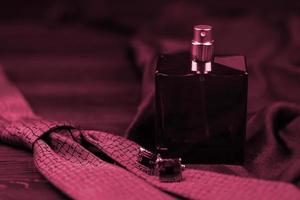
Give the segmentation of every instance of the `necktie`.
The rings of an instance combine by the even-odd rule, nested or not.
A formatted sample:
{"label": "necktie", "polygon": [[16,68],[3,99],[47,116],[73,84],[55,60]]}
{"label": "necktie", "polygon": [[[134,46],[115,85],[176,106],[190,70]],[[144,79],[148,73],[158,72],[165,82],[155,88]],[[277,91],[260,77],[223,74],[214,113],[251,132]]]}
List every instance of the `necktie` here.
{"label": "necktie", "polygon": [[[100,131],[84,130],[77,129],[68,123],[51,122],[40,118],[34,114],[18,90],[7,81],[0,71],[0,140],[8,144],[20,146],[32,150],[34,162],[38,170],[55,186],[70,197],[76,199],[168,199],[179,197],[194,199],[260,199],[300,199],[300,192],[295,186],[286,183],[246,178],[187,168],[183,173],[184,180],[180,182],[166,183],[160,182],[158,178],[144,173],[137,165],[137,158],[140,146],[133,142],[122,137]],[[115,161],[117,165],[111,163],[104,160]]]}

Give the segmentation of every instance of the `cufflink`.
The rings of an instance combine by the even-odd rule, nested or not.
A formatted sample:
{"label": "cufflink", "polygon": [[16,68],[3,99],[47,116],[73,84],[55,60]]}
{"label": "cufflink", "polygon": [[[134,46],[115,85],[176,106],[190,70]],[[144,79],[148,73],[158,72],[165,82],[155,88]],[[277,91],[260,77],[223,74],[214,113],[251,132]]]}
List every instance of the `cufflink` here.
{"label": "cufflink", "polygon": [[184,170],[185,166],[181,164],[181,158],[161,158],[159,154],[155,154],[145,149],[140,147],[138,153],[136,166],[141,170],[146,173],[150,175],[154,175],[158,176],[160,181],[163,182],[177,182],[182,181],[182,171]]}
{"label": "cufflink", "polygon": [[146,173],[150,175],[154,175],[155,173],[156,166],[157,154],[155,154],[141,147],[140,146],[137,158],[137,164],[136,166],[140,169]]}
{"label": "cufflink", "polygon": [[185,166],[181,164],[181,158],[170,158],[166,159],[162,158],[158,158],[157,161],[157,170],[160,182],[178,182],[182,181],[182,172],[185,167]]}

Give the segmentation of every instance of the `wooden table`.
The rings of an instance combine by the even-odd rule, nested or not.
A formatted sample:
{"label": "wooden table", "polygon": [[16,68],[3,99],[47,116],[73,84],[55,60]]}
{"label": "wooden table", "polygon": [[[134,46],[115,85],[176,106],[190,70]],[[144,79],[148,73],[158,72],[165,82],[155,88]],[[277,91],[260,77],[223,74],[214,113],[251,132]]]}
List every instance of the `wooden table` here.
{"label": "wooden table", "polygon": [[[85,28],[79,25],[72,25],[61,27],[50,27],[43,24],[28,22],[11,22],[9,23],[0,23],[0,62],[11,81],[17,85],[37,114],[48,119],[62,121],[68,120],[85,129],[95,129],[107,131],[122,135],[134,115],[139,99],[139,83],[137,78],[130,66],[126,56],[127,37],[101,30],[96,32]],[[32,159],[32,153],[28,151],[0,143],[0,199],[62,199],[66,198],[63,194],[51,185],[34,167]]]}

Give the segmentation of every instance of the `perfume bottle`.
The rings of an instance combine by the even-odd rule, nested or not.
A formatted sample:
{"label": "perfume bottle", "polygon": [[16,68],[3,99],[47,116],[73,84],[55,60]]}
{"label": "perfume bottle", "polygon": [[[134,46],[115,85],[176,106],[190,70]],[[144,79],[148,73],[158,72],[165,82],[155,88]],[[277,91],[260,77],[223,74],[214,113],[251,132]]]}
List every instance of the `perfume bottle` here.
{"label": "perfume bottle", "polygon": [[243,163],[246,122],[247,96],[247,72],[244,56],[214,56],[213,53],[214,42],[212,34],[212,27],[207,25],[198,25],[194,27],[194,36],[191,46],[191,53],[186,52],[169,55],[161,55],[156,62],[155,83],[156,131],[155,135],[157,152],[163,157],[170,158],[182,158],[182,162],[188,164],[212,164],[216,163],[233,164],[241,164]]}

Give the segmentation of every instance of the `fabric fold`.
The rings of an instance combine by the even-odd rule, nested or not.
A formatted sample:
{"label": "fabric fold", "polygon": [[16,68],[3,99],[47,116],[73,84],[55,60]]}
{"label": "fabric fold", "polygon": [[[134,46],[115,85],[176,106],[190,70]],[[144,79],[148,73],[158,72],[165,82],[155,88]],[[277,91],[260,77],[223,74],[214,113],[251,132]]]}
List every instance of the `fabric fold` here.
{"label": "fabric fold", "polygon": [[105,162],[85,148],[80,143],[81,134],[77,134],[76,130],[73,135],[71,130],[75,130],[74,126],[67,123],[51,122],[38,117],[33,112],[18,89],[9,82],[0,67],[0,141],[10,145],[26,148],[33,151],[33,159],[36,167],[49,181],[61,191],[73,199],[134,199],[153,199],[153,195],[157,199],[171,199],[172,197],[155,188],[121,167]]}
{"label": "fabric fold", "polygon": [[157,189],[152,187],[126,170],[110,163],[105,162],[86,149],[72,138],[72,130],[61,129],[50,133],[45,140],[38,140],[34,146],[34,162],[38,170],[55,186],[70,197],[74,199],[153,199],[153,196],[158,199],[172,199],[172,197],[163,193]]}
{"label": "fabric fold", "polygon": [[[131,46],[135,62],[143,77],[142,100],[138,111],[127,132],[127,137],[143,146],[153,147],[154,143],[152,139],[155,129],[154,86],[155,59],[158,54],[163,53],[169,54],[189,51],[192,27],[197,24],[205,22],[211,24],[214,28],[215,48],[215,55],[242,54],[246,56],[249,75],[247,126],[245,148],[245,162],[243,166],[218,165],[197,165],[192,168],[227,174],[269,180],[283,181],[295,184],[299,189],[300,185],[300,172],[299,135],[300,123],[298,81],[299,83],[299,58],[298,54],[299,44],[296,36],[299,31],[296,24],[300,20],[299,16],[288,16],[284,19],[280,19],[283,24],[276,24],[268,19],[250,13],[246,15],[219,19],[207,13],[190,3],[174,4],[167,8],[168,14],[160,13],[157,17],[151,27],[147,26],[142,27],[137,35],[132,39]],[[174,24],[173,18],[167,16],[177,15],[176,10],[182,10],[182,20]],[[256,34],[251,34],[254,29]]]}

